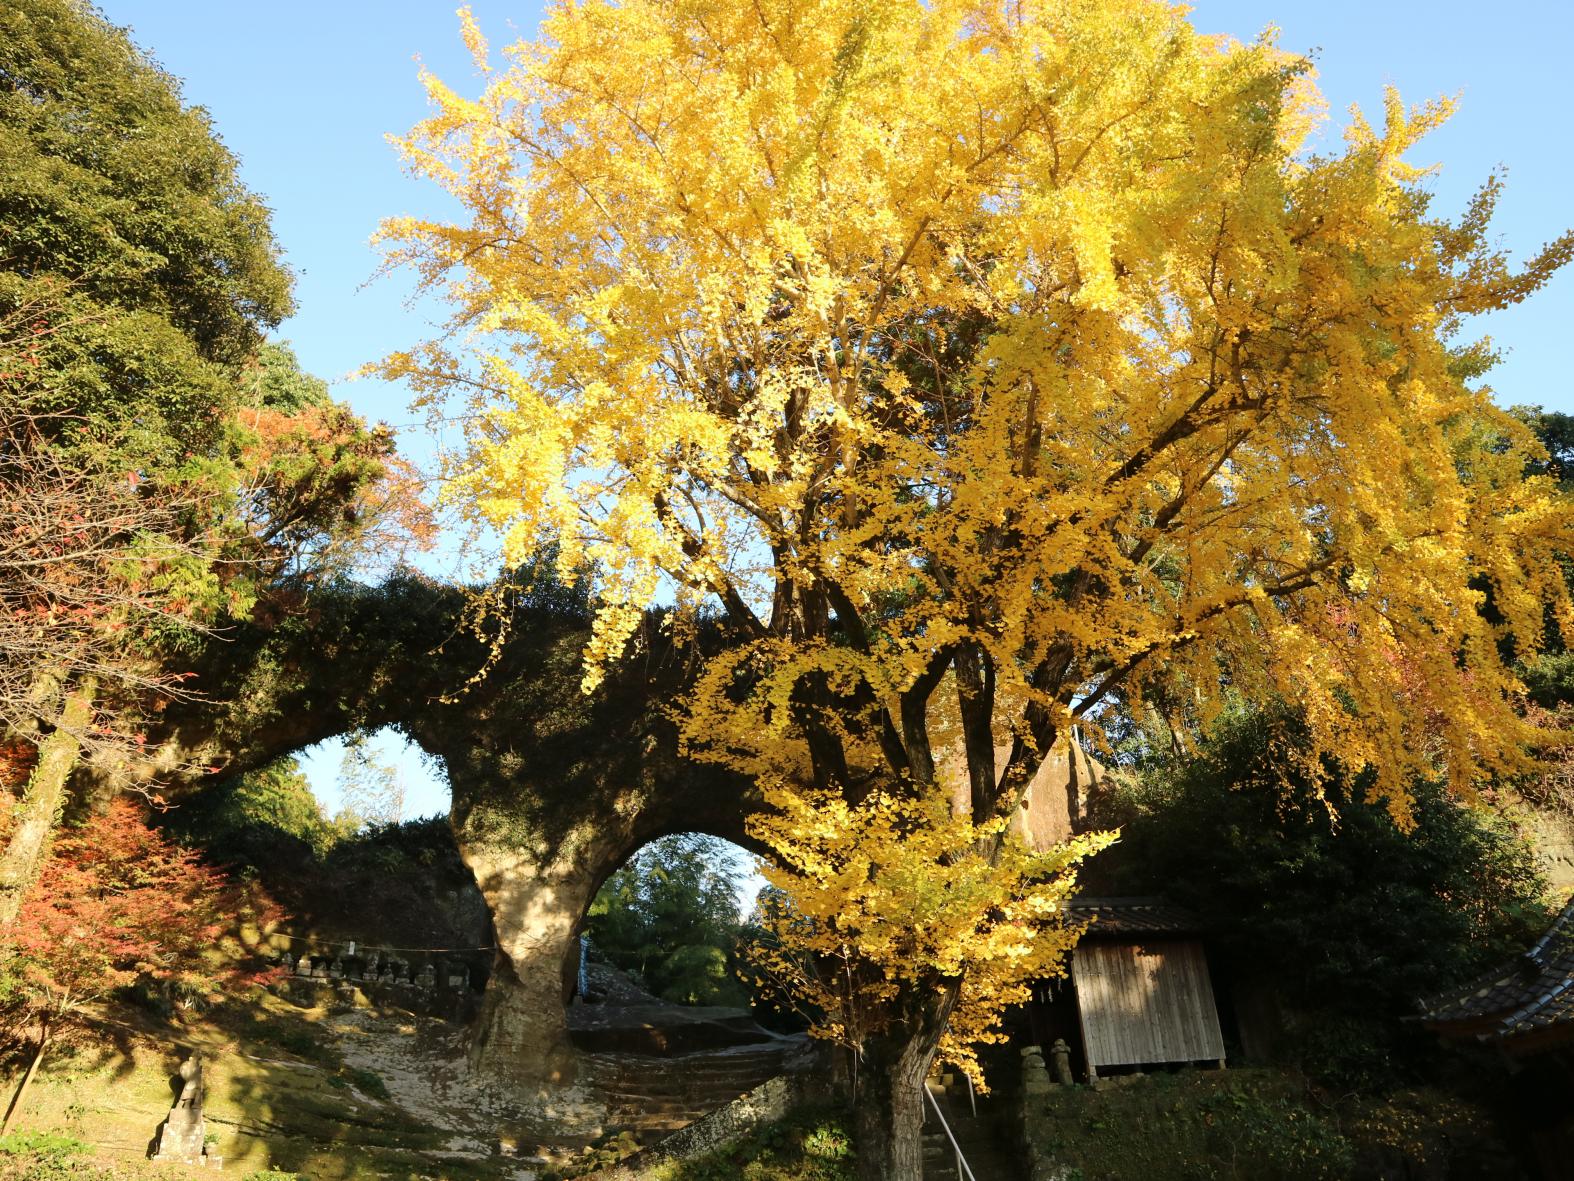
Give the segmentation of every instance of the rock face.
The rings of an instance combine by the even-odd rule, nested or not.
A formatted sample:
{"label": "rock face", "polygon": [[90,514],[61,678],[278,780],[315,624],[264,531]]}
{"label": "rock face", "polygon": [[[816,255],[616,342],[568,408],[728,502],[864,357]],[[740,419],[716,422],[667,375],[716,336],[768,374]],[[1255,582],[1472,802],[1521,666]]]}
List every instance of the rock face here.
{"label": "rock face", "polygon": [[680,694],[689,667],[653,637],[647,659],[627,661],[591,697],[580,693],[578,668],[586,633],[577,625],[537,630],[537,646],[518,652],[495,696],[450,714],[411,722],[411,736],[444,761],[453,790],[452,822],[460,851],[490,909],[499,955],[474,1029],[471,1064],[523,1091],[549,1092],[575,1082],[577,1064],[564,1013],[577,975],[580,931],[591,901],[607,877],[647,842],[674,832],[701,831],[747,845],[742,822],[755,803],[751,792],[739,779],[679,759],[674,726],[659,707]]}
{"label": "rock face", "polygon": [[1553,895],[1561,897],[1574,893],[1574,819],[1548,812],[1535,812],[1532,817],[1531,830],[1541,869],[1547,879],[1549,890]]}

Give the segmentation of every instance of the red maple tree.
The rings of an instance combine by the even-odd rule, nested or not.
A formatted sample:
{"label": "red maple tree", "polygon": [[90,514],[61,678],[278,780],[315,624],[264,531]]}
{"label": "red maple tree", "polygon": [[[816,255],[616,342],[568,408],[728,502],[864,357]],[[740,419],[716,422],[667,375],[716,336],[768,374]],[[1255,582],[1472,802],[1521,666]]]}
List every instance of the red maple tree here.
{"label": "red maple tree", "polygon": [[192,996],[220,986],[241,987],[266,982],[271,975],[214,953],[216,941],[241,918],[265,921],[278,915],[277,907],[256,889],[242,886],[149,826],[140,802],[121,797],[103,813],[61,833],[35,888],[29,894],[0,954],[0,1000],[15,1038],[30,1026],[37,1028],[33,1059],[4,1122],[8,1125],[51,1039],[89,1005],[138,980],[151,979],[170,991]]}

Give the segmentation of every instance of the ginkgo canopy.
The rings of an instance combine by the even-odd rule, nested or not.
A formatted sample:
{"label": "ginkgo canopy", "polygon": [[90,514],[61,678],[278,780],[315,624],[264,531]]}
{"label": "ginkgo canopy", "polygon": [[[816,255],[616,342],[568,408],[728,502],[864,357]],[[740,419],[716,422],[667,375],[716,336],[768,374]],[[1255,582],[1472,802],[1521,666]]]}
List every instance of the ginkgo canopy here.
{"label": "ginkgo canopy", "polygon": [[[711,603],[737,639],[688,703],[691,751],[787,782],[931,781],[926,699],[949,668],[984,686],[1008,784],[1023,784],[1053,736],[1160,685],[1199,717],[1228,694],[1281,694],[1303,707],[1319,752],[1370,768],[1402,815],[1407,778],[1445,768],[1458,786],[1514,765],[1524,737],[1509,660],[1542,644],[1547,620],[1572,622],[1554,552],[1569,541],[1568,513],[1544,478],[1525,476],[1535,443],[1475,385],[1491,349],[1457,339],[1465,316],[1517,302],[1569,258],[1568,236],[1516,273],[1488,239],[1495,180],[1457,222],[1435,216],[1411,149],[1451,106],[1387,101],[1381,128],[1355,116],[1338,151],[1311,138],[1323,115],[1309,65],[1274,46],[1198,35],[1178,8],[1155,0],[629,0],[562,4],[495,69],[478,28],[464,24],[486,84],[475,100],[427,78],[435,113],[401,142],[411,167],[445,185],[467,211],[459,223],[391,220],[384,242],[454,304],[453,333],[386,363],[465,425],[447,489],[518,561],[550,543],[566,570],[595,566],[601,599],[586,681],[623,650],[641,609],[672,593],[683,611]],[[974,766],[975,806],[1010,808],[990,794],[1003,768]]]}

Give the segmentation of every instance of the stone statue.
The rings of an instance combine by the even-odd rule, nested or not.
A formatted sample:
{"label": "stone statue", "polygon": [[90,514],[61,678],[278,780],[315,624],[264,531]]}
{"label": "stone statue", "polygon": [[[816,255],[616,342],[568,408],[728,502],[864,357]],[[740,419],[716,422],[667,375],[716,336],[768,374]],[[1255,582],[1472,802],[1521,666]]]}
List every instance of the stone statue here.
{"label": "stone statue", "polygon": [[179,1067],[181,1089],[161,1129],[154,1160],[198,1164],[204,1163],[205,1145],[205,1126],[203,1114],[204,1083],[200,1052],[193,1050],[191,1054]]}

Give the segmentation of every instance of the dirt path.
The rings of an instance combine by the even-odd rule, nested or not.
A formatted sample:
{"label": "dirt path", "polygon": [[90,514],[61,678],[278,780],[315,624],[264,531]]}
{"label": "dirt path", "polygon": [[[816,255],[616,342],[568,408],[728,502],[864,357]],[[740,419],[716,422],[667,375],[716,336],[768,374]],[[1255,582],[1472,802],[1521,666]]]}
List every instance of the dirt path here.
{"label": "dirt path", "polygon": [[578,1086],[543,1099],[514,1092],[494,1081],[475,1077],[469,1070],[462,1043],[462,1031],[442,1020],[402,1014],[394,1018],[363,1009],[331,1015],[324,1024],[337,1037],[340,1051],[348,1065],[373,1072],[383,1080],[394,1103],[425,1122],[454,1132],[448,1152],[492,1156],[501,1142],[526,1159],[538,1157],[538,1152],[579,1148],[602,1133],[604,1107],[598,1095]]}

